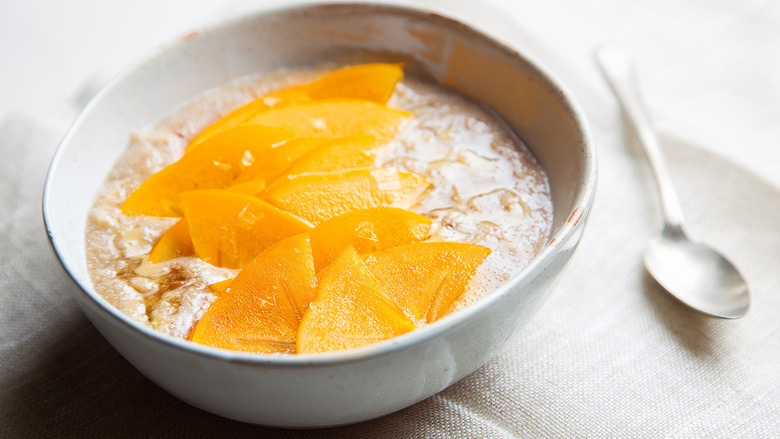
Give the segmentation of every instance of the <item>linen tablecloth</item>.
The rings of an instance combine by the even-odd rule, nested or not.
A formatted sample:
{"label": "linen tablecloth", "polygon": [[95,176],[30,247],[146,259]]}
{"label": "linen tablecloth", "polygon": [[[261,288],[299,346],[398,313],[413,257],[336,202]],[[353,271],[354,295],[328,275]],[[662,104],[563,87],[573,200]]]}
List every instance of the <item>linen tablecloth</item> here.
{"label": "linen tablecloth", "polygon": [[[72,297],[73,286],[49,247],[40,214],[41,189],[48,162],[69,121],[68,113],[48,114],[10,113],[0,120],[0,313],[0,438],[75,437],[286,437],[383,438],[410,437],[780,437],[780,190],[721,156],[669,135],[661,137],[692,235],[726,252],[747,277],[754,300],[749,316],[737,321],[716,320],[694,312],[667,295],[643,270],[640,257],[644,242],[660,229],[660,213],[650,173],[606,88],[593,88],[596,66],[586,72],[573,68],[548,48],[542,36],[509,27],[489,29],[490,13],[480,10],[470,20],[540,58],[564,81],[586,111],[598,153],[600,172],[596,202],[580,245],[560,283],[536,316],[510,340],[503,351],[479,370],[439,394],[399,412],[361,424],[322,430],[280,430],[238,423],[203,412],[175,399],[143,377],[107,344],[81,313]],[[466,15],[466,5],[456,4],[454,12]]]}

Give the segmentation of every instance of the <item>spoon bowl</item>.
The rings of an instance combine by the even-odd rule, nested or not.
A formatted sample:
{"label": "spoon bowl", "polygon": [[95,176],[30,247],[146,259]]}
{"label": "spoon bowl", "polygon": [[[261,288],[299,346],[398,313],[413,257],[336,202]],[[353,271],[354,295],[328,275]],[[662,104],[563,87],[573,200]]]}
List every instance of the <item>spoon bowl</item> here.
{"label": "spoon bowl", "polygon": [[650,240],[644,249],[643,260],[646,269],[665,289],[673,293],[680,301],[693,308],[713,316],[729,319],[741,318],[748,313],[750,302],[746,283],[734,265],[719,253],[705,245],[689,240],[682,231],[683,230],[666,230],[661,235]]}
{"label": "spoon bowl", "polygon": [[668,168],[649,117],[640,97],[635,83],[632,62],[626,53],[619,47],[610,45],[599,48],[596,53],[596,60],[634,130],[654,173],[659,190],[663,210],[664,224],[661,235],[648,242],[644,252],[643,261],[646,269],[668,292],[690,307],[711,316],[729,319],[740,318],[747,314],[750,304],[750,295],[746,282],[735,266],[719,253],[708,246],[690,241],[683,231],[683,214],[679,200],[674,190]]}

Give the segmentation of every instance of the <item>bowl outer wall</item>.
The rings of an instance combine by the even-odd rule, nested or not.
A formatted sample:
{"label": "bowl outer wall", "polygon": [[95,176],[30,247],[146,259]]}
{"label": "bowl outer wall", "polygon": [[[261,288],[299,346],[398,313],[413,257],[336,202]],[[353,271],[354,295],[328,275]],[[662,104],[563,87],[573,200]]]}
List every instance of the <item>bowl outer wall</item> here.
{"label": "bowl outer wall", "polygon": [[[390,6],[337,4],[296,7],[258,14],[187,36],[162,49],[116,78],[93,99],[74,123],[55,154],[44,190],[44,216],[52,244],[67,271],[81,288],[76,298],[88,317],[118,352],[155,383],[187,402],[217,414],[245,422],[288,427],[338,425],[381,416],[431,396],[478,368],[496,353],[509,335],[532,316],[578,243],[595,191],[595,164],[589,136],[581,113],[565,92],[538,64],[464,25],[430,12]],[[537,258],[503,287],[464,310],[404,336],[353,352],[292,357],[257,356],[217,351],[170,338],[133,323],[95,293],[87,274],[83,233],[92,198],[134,129],[153,123],[171,109],[203,91],[248,74],[324,62],[358,62],[369,61],[404,61],[411,71],[429,76],[489,105],[499,113],[530,148],[549,174],[554,202],[553,239]],[[83,170],[104,170],[98,175]]]}

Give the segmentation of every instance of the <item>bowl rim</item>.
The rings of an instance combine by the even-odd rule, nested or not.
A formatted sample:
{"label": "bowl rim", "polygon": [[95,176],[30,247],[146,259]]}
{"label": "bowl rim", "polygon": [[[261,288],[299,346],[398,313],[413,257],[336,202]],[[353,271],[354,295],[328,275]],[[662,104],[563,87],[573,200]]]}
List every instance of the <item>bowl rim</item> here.
{"label": "bowl rim", "polygon": [[[499,40],[444,12],[417,5],[372,3],[337,3],[299,3],[256,10],[231,19],[221,20],[180,36],[159,47],[125,68],[101,88],[85,106],[71,124],[55,151],[45,179],[42,201],[42,214],[49,241],[60,264],[79,288],[78,294],[97,306],[98,310],[154,343],[175,348],[202,357],[253,366],[293,368],[311,368],[370,361],[401,351],[415,348],[449,331],[454,327],[467,324],[473,315],[479,314],[507,295],[507,291],[527,283],[547,265],[554,255],[559,244],[578,237],[578,233],[585,225],[585,220],[594,202],[597,179],[597,166],[595,150],[584,113],[562,82],[539,61],[527,53],[521,53]],[[50,211],[52,187],[65,151],[84,119],[88,117],[96,103],[116,85],[145,65],[195,35],[200,38],[256,19],[261,16],[324,8],[352,8],[356,7],[410,15],[426,15],[490,43],[509,56],[524,60],[557,94],[563,106],[571,117],[580,136],[583,153],[583,179],[580,183],[580,190],[573,200],[569,220],[550,235],[546,245],[525,267],[497,288],[462,309],[444,316],[438,320],[408,333],[368,346],[345,351],[309,354],[262,354],[238,352],[209,347],[161,333],[141,325],[124,314],[83,282],[64,262],[59,244],[51,226],[52,221]]]}

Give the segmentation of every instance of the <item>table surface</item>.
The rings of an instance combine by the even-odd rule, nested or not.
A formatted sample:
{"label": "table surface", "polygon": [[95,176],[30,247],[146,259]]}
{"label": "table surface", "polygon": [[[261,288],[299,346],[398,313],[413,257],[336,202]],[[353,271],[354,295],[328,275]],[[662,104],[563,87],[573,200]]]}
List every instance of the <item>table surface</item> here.
{"label": "table surface", "polygon": [[[555,293],[529,325],[492,362],[444,392],[401,412],[365,424],[322,432],[308,432],[305,437],[398,437],[401,427],[409,427],[404,437],[632,437],[780,437],[780,352],[779,287],[780,243],[780,172],[775,171],[780,157],[780,2],[769,0],[546,1],[496,0],[479,4],[466,0],[427,0],[424,4],[450,13],[517,47],[546,64],[570,89],[590,121],[601,167],[598,195],[582,243]],[[266,1],[184,0],[122,2],[33,0],[0,4],[0,154],[11,154],[0,163],[0,428],[0,437],[185,437],[229,433],[299,438],[304,433],[257,429],[215,417],[180,403],[140,376],[101,340],[64,290],[71,288],[49,249],[40,222],[40,187],[53,147],[79,109],[105,81],[161,44],[209,23],[274,4]],[[658,218],[647,173],[624,134],[617,107],[593,60],[593,50],[603,42],[620,42],[634,55],[645,99],[663,141],[693,232],[707,237],[737,260],[750,279],[755,301],[749,317],[728,323],[698,315],[668,297],[643,272],[639,263],[643,241],[657,230]]]}

